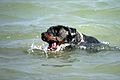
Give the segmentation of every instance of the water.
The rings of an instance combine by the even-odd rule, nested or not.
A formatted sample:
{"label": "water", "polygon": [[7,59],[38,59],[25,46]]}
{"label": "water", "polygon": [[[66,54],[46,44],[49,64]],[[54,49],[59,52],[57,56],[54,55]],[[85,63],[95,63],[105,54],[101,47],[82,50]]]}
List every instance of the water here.
{"label": "water", "polygon": [[27,80],[25,79],[34,80],[120,80],[120,52],[118,51],[102,51],[95,53],[90,53],[86,51],[82,50],[77,50],[61,52],[58,54],[50,54],[49,58],[46,58],[43,52],[39,51],[37,51],[33,54],[26,53],[32,43],[34,42],[36,46],[37,45],[41,45],[45,43],[40,39],[40,33],[44,32],[47,29],[52,25],[67,25],[72,27],[77,28],[77,30],[84,33],[88,35],[94,36],[101,41],[106,41],[110,43],[110,45],[115,46],[120,46],[120,1],[118,0],[68,0],[70,1],[64,0],[28,0],[13,0],[1,0],[0,3],[0,80]]}

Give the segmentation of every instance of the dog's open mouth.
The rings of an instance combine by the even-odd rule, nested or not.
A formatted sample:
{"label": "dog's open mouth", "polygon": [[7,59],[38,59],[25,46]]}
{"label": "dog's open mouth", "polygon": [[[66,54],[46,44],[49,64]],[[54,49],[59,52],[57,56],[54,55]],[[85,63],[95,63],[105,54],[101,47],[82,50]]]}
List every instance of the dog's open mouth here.
{"label": "dog's open mouth", "polygon": [[58,46],[59,46],[57,42],[51,42],[53,43],[49,43],[48,50],[56,50]]}

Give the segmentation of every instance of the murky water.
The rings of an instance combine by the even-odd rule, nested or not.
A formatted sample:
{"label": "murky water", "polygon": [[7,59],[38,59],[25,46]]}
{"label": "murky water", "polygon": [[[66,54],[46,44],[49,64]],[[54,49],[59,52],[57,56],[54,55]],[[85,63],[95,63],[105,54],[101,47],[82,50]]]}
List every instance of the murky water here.
{"label": "murky water", "polygon": [[62,0],[44,0],[46,1],[40,0],[26,0],[22,1],[18,0],[1,0],[0,3],[0,80],[27,80],[25,79],[34,80],[120,80],[120,51],[101,51],[96,53],[88,52],[84,50],[77,50],[61,52],[58,54],[51,54],[47,59],[43,52],[39,51],[37,51],[33,54],[29,54],[27,51],[32,43],[33,43],[34,41],[35,45],[41,45],[45,43],[40,39],[40,33],[44,32],[48,28],[52,25],[67,25],[71,27],[77,28],[77,30],[84,33],[95,37],[101,41],[105,41],[109,42],[111,46],[120,46],[120,1],[118,0],[68,0],[70,1]]}

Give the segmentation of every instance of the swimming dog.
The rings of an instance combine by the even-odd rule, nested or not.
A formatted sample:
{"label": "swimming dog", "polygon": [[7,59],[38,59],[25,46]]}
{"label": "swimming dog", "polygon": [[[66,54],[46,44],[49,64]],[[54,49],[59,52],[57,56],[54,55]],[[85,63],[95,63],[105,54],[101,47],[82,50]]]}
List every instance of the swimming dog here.
{"label": "swimming dog", "polygon": [[41,39],[49,44],[48,49],[49,50],[56,50],[58,47],[59,46],[63,44],[67,44],[66,43],[70,45],[72,44],[72,45],[76,46],[77,44],[77,46],[81,45],[92,44],[98,44],[101,42],[94,37],[85,35],[85,34],[79,32],[74,28],[72,28],[67,26],[59,25],[55,25],[57,26],[52,26],[45,32],[41,33]]}

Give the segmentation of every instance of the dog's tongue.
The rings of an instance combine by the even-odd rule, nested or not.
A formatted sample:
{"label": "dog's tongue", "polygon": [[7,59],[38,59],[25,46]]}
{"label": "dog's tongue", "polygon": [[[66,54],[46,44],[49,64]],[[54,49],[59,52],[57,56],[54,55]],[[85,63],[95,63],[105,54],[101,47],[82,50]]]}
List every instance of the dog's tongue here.
{"label": "dog's tongue", "polygon": [[55,44],[54,42],[51,47],[54,48],[58,47],[57,46],[56,42]]}
{"label": "dog's tongue", "polygon": [[57,43],[55,42],[51,44],[48,48],[49,49],[56,49],[57,47]]}

